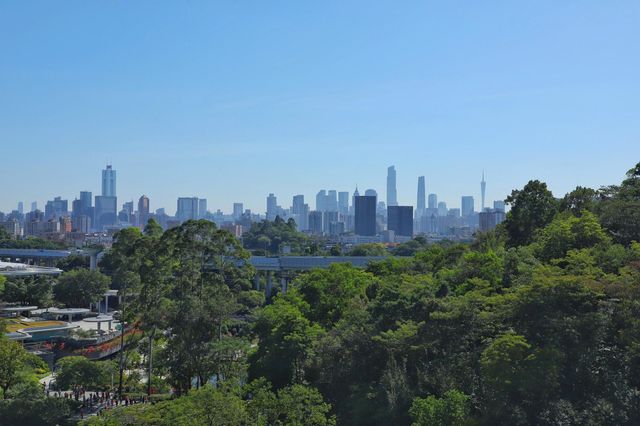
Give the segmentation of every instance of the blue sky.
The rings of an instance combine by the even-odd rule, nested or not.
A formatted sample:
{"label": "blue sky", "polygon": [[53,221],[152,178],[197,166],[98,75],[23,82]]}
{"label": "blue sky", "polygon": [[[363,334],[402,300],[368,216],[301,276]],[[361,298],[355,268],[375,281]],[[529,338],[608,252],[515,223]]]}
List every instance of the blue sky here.
{"label": "blue sky", "polygon": [[72,200],[81,189],[100,191],[100,171],[108,160],[118,172],[119,203],[148,194],[152,209],[165,206],[172,214],[177,196],[206,196],[210,208],[230,211],[233,201],[243,201],[246,207],[263,213],[267,193],[275,192],[281,205],[289,207],[292,195],[302,192],[313,207],[318,189],[374,188],[384,197],[387,165],[397,166],[399,203],[415,204],[417,176],[426,175],[427,192],[435,192],[452,207],[460,206],[460,195],[475,195],[478,205],[481,170],[486,170],[488,200],[500,199],[532,178],[545,180],[558,196],[578,185],[596,186],[617,183],[640,158],[640,1],[561,1],[527,2],[499,1],[338,1],[316,2],[286,1],[102,1],[5,1],[0,4],[0,210],[13,210],[18,201],[43,203],[57,194]]}

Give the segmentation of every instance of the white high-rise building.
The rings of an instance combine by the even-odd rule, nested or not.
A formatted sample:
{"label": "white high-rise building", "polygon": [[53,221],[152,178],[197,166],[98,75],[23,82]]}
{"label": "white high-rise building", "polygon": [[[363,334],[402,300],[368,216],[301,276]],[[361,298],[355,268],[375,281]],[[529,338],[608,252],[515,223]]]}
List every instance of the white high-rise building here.
{"label": "white high-rise building", "polygon": [[484,172],[484,170],[482,174],[481,189],[481,212],[484,211],[485,207],[485,201],[486,185]]}
{"label": "white high-rise building", "polygon": [[176,218],[182,221],[193,220],[198,219],[199,209],[200,205],[198,197],[180,197],[177,201],[177,207]]}
{"label": "white high-rise building", "polygon": [[107,165],[106,169],[102,170],[102,196],[115,197],[116,195],[116,170],[112,169],[112,165]]}
{"label": "white high-rise building", "polygon": [[243,203],[242,203],[236,202],[238,203],[233,203],[233,216],[235,220],[239,220],[242,216],[244,210],[243,207]]}
{"label": "white high-rise building", "polygon": [[433,194],[433,193],[428,195],[428,208],[431,209],[436,209],[438,205],[437,196],[437,194]]}
{"label": "white high-rise building", "polygon": [[422,215],[426,207],[426,200],[425,177],[421,175],[418,179],[417,198],[417,210],[416,215]]}
{"label": "white high-rise building", "polygon": [[270,193],[267,198],[267,209],[266,213],[267,219],[272,221],[276,219],[277,213],[277,197],[272,193]]}
{"label": "white high-rise building", "polygon": [[340,191],[342,192],[338,192],[338,209],[339,213],[343,215],[347,215],[349,211],[349,192],[345,191]]}
{"label": "white high-rise building", "polygon": [[398,206],[397,199],[396,176],[395,166],[388,167],[387,180],[387,206]]}
{"label": "white high-rise building", "polygon": [[463,217],[465,217],[473,215],[475,209],[473,196],[462,196],[461,201],[461,212]]}

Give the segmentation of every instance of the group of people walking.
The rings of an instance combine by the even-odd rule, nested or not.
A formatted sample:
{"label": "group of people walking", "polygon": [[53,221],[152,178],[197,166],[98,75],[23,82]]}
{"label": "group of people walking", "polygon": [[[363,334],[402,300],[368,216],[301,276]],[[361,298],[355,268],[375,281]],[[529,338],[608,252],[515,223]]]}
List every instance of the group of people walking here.
{"label": "group of people walking", "polygon": [[71,392],[51,391],[47,385],[46,392],[47,396],[54,396],[67,399],[73,399],[82,403],[79,409],[80,418],[83,419],[86,414],[91,414],[102,415],[103,411],[115,408],[121,406],[128,406],[136,404],[145,404],[150,402],[148,396],[120,396],[109,391],[97,392],[86,392],[83,390]]}

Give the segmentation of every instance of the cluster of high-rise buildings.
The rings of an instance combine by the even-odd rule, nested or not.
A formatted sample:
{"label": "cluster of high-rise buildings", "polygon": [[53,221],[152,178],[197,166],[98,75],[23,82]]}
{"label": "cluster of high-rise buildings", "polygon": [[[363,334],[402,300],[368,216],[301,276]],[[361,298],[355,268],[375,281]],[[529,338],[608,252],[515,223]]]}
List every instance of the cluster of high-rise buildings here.
{"label": "cluster of high-rise buildings", "polygon": [[117,174],[112,165],[108,165],[102,170],[101,183],[101,194],[95,196],[89,191],[80,191],[79,196],[70,202],[58,196],[46,202],[44,210],[38,209],[38,202],[32,202],[30,211],[25,212],[23,201],[18,203],[18,208],[9,213],[0,213],[0,226],[13,236],[17,238],[33,236],[79,244],[95,243],[108,244],[114,232],[125,227],[136,226],[143,228],[151,217],[166,229],[191,219],[208,219],[216,222],[225,227],[239,237],[242,233],[242,222],[245,226],[260,219],[259,215],[252,215],[250,211],[244,211],[242,203],[234,203],[232,217],[225,215],[219,210],[214,213],[209,212],[207,208],[207,199],[195,197],[181,197],[177,199],[175,216],[169,216],[162,207],[151,212],[149,198],[142,194],[136,202],[132,200],[123,203],[119,209],[117,193]]}
{"label": "cluster of high-rise buildings", "polygon": [[424,234],[434,239],[444,238],[465,240],[472,237],[475,231],[492,229],[505,219],[505,206],[503,201],[495,201],[492,208],[485,208],[486,183],[483,174],[481,184],[481,200],[480,211],[476,210],[474,196],[461,196],[461,208],[448,208],[445,202],[438,202],[437,194],[431,193],[427,198],[425,176],[418,177],[416,205],[399,205],[397,198],[396,169],[391,165],[387,170],[386,202],[379,200],[377,192],[373,189],[367,189],[362,195],[357,187],[352,196],[346,191],[328,190],[322,189],[316,195],[314,211],[305,203],[304,195],[294,195],[291,208],[285,209],[279,205],[274,194],[267,195],[266,218],[271,221],[278,216],[286,220],[290,218],[294,219],[300,231],[315,235],[320,235],[346,243],[379,242],[399,242],[407,240],[418,234]]}
{"label": "cluster of high-rise buildings", "polygon": [[460,208],[450,208],[433,193],[427,195],[425,177],[418,177],[416,205],[399,205],[397,197],[396,169],[391,165],[387,170],[386,202],[379,199],[375,189],[367,189],[361,194],[357,187],[351,196],[349,191],[319,190],[315,198],[315,206],[312,210],[302,194],[295,195],[289,208],[281,208],[273,192],[266,197],[266,212],[264,216],[244,209],[243,202],[234,203],[232,213],[227,215],[220,210],[213,212],[208,211],[206,198],[183,197],[177,198],[176,213],[171,217],[162,207],[151,212],[149,198],[142,194],[137,202],[127,201],[118,209],[116,170],[109,164],[102,171],[102,183],[101,194],[94,197],[91,191],[83,191],[71,202],[58,196],[47,202],[42,212],[36,202],[31,203],[31,210],[25,213],[23,202],[18,203],[18,209],[6,214],[0,212],[0,225],[15,237],[38,236],[51,239],[65,239],[84,242],[99,242],[117,230],[129,226],[143,227],[151,217],[166,229],[191,219],[210,219],[239,237],[256,220],[293,219],[301,232],[324,237],[339,242],[354,244],[366,242],[399,242],[407,240],[418,234],[424,234],[431,238],[469,239],[475,231],[492,229],[505,218],[504,201],[494,201],[492,208],[485,208],[486,181],[482,175],[480,211],[476,211],[474,196],[462,196]]}

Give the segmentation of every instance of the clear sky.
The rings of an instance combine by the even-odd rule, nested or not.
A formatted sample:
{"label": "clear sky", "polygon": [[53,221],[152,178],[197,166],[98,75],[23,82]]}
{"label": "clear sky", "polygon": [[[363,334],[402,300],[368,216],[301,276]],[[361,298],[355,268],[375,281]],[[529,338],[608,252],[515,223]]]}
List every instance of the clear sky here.
{"label": "clear sky", "polygon": [[83,189],[100,192],[100,171],[109,160],[117,171],[119,203],[147,194],[153,209],[164,207],[173,214],[178,195],[207,197],[210,210],[230,211],[235,200],[256,211],[264,212],[266,194],[274,191],[280,204],[288,208],[293,194],[303,193],[313,209],[319,188],[346,190],[375,188],[384,200],[387,165],[396,165],[399,203],[415,205],[417,176],[426,175],[427,193],[435,192],[452,207],[458,207],[461,195],[474,195],[478,206],[481,171],[486,170],[487,200],[500,199],[532,178],[544,179],[558,196],[580,184],[594,187],[621,182],[624,172],[640,160],[640,1],[511,1],[40,1],[0,1],[0,211],[15,209],[18,201],[43,203],[57,195],[72,199]]}

